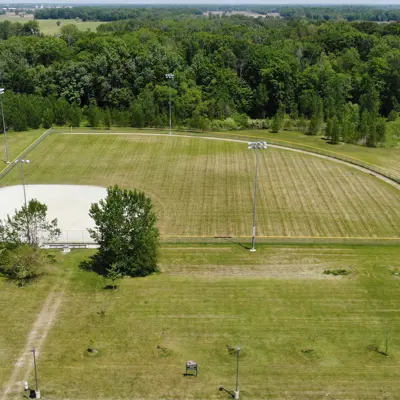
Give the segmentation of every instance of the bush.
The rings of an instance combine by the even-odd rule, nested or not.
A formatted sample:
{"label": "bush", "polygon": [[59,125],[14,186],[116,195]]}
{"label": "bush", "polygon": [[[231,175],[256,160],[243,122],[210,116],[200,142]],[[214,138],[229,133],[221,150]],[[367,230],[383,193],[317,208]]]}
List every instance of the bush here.
{"label": "bush", "polygon": [[46,255],[42,250],[32,246],[24,244],[16,247],[12,249],[6,250],[3,253],[0,266],[2,271],[8,278],[17,282],[19,286],[23,287],[28,282],[40,276],[44,271],[47,260],[45,259]]}
{"label": "bush", "polygon": [[211,130],[216,131],[224,131],[235,130],[239,129],[235,121],[231,118],[228,118],[224,120],[213,120],[211,123]]}
{"label": "bush", "polygon": [[326,270],[322,273],[329,275],[340,276],[345,276],[351,273],[350,272],[350,271],[343,269],[336,269],[332,270]]}
{"label": "bush", "polygon": [[237,114],[233,116],[233,118],[235,122],[239,127],[240,129],[244,129],[248,127],[249,123],[249,117],[245,114]]}
{"label": "bush", "polygon": [[251,129],[269,129],[270,127],[270,120],[268,119],[249,119],[248,124],[248,128]]}
{"label": "bush", "polygon": [[397,111],[396,110],[392,110],[389,114],[387,118],[388,121],[395,121],[397,119],[399,115]]}

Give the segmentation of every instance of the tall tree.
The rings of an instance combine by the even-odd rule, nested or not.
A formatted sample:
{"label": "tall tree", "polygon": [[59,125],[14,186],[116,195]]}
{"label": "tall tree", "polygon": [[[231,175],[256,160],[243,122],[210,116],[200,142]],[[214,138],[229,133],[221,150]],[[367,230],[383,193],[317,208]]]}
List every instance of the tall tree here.
{"label": "tall tree", "polygon": [[115,264],[119,273],[130,276],[145,276],[157,271],[157,253],[159,242],[159,232],[156,226],[156,216],[153,210],[151,198],[146,196],[144,192],[124,190],[116,186],[107,188],[107,196],[98,203],[92,204],[89,214],[95,222],[95,228],[89,230],[90,236],[98,243],[100,247],[94,259],[93,269],[100,273],[107,275],[110,271],[115,272]]}
{"label": "tall tree", "polygon": [[45,237],[49,241],[53,241],[59,237],[61,233],[59,228],[57,218],[50,221],[47,220],[47,205],[41,203],[35,199],[31,199],[27,205],[27,207],[23,206],[20,210],[16,210],[13,216],[8,216],[6,220],[2,223],[3,240],[8,243],[16,245],[19,245],[24,243],[35,247],[39,246],[42,237]]}

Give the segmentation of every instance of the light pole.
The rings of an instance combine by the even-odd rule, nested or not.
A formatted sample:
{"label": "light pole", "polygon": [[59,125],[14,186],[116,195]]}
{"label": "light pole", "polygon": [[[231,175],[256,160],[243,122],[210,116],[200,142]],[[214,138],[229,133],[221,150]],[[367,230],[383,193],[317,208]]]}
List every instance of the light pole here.
{"label": "light pole", "polygon": [[239,362],[240,348],[238,345],[237,350],[237,360],[236,377],[236,386],[235,395],[235,399],[239,399],[239,391],[238,387],[239,381]]}
{"label": "light pole", "polygon": [[[4,100],[0,99],[1,109],[2,115],[3,131],[5,142],[6,161],[7,164],[11,163],[10,162],[9,157],[8,144],[6,130],[5,122],[4,111],[3,101]],[[5,91],[5,89],[4,88],[0,88],[0,95],[4,95]]]}
{"label": "light pole", "polygon": [[40,392],[38,386],[37,368],[36,365],[36,352],[34,347],[32,350],[31,350],[33,354],[34,366],[35,377],[36,385],[36,392],[35,390],[36,398],[39,399],[40,399]]}
{"label": "light pole", "polygon": [[254,149],[256,152],[256,171],[255,175],[254,192],[253,220],[252,235],[252,247],[249,251],[254,252],[256,251],[255,247],[256,225],[256,200],[258,181],[258,151],[256,150],[263,150],[267,149],[267,142],[263,141],[258,141],[260,142],[248,142],[248,149]]}
{"label": "light pole", "polygon": [[31,160],[19,159],[14,162],[17,164],[21,164],[21,175],[23,188],[24,196],[25,211],[26,215],[27,233],[28,243],[32,242],[31,241],[30,235],[29,218],[28,208],[26,192],[25,181],[24,164],[29,164]]}
{"label": "light pole", "polygon": [[237,400],[239,400],[239,394],[240,394],[238,386],[239,384],[239,363],[240,347],[238,346],[236,350],[237,359],[236,376],[236,388],[233,392],[229,391],[222,386],[219,387],[219,391],[224,391],[228,393],[231,397]]}
{"label": "light pole", "polygon": [[169,122],[170,128],[169,133],[171,136],[172,132],[172,112],[171,93],[171,81],[174,79],[175,75],[171,73],[168,73],[164,76],[168,79],[169,85]]}

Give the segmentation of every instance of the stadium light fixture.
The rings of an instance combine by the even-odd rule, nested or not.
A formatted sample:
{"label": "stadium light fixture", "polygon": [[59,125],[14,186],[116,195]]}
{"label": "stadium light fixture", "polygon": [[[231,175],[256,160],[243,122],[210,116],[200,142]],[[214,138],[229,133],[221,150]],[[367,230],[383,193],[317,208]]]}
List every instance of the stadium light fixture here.
{"label": "stadium light fixture", "polygon": [[[10,162],[9,157],[8,144],[6,130],[5,122],[4,111],[3,100],[1,96],[0,98],[0,102],[2,115],[3,131],[5,142],[6,161],[7,164],[11,163]],[[5,91],[5,89],[4,88],[0,88],[0,95],[4,95]]]}
{"label": "stadium light fixture", "polygon": [[171,93],[171,81],[174,80],[175,76],[175,75],[171,73],[167,73],[165,76],[169,83],[169,122],[170,128],[169,133],[171,136],[172,132],[172,112]]}
{"label": "stadium light fixture", "polygon": [[254,149],[256,153],[256,171],[255,175],[254,192],[254,197],[253,216],[252,239],[252,247],[249,251],[254,252],[256,251],[255,247],[256,225],[256,200],[258,181],[258,153],[260,153],[256,150],[263,150],[267,149],[267,142],[263,141],[259,141],[255,142],[248,142],[248,149],[252,150]]}

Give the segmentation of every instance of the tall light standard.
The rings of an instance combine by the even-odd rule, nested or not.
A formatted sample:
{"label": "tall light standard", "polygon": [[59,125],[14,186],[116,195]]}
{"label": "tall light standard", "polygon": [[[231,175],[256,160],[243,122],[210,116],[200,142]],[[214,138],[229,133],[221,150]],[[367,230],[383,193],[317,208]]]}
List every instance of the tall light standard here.
{"label": "tall light standard", "polygon": [[35,398],[40,399],[40,392],[38,386],[37,368],[36,365],[36,351],[34,347],[31,351],[32,351],[33,355],[34,365],[35,379],[36,385]]}
{"label": "tall light standard", "polygon": [[239,393],[240,395],[239,388],[239,365],[240,347],[238,346],[236,350],[237,359],[236,376],[236,387],[234,391],[232,392],[226,389],[222,386],[219,387],[219,391],[224,391],[228,393],[231,397],[237,400],[239,400]]}
{"label": "tall light standard", "polygon": [[168,73],[164,76],[168,79],[169,85],[169,122],[170,128],[169,133],[171,136],[172,132],[172,112],[171,93],[171,81],[174,79],[175,75],[171,73]]}
{"label": "tall light standard", "polygon": [[27,199],[26,192],[25,181],[24,164],[29,164],[31,160],[19,159],[14,162],[17,164],[21,164],[21,175],[23,188],[24,196],[24,200],[26,216],[27,232],[28,240],[29,244],[31,240],[30,236],[29,217],[28,209],[27,204]]}
{"label": "tall light standard", "polygon": [[[7,164],[11,163],[10,162],[9,157],[8,144],[6,130],[5,122],[4,111],[3,101],[0,97],[0,100],[2,116],[3,130],[5,142],[6,161]],[[4,95],[5,91],[5,89],[4,88],[0,88],[0,95]]]}
{"label": "tall light standard", "polygon": [[235,395],[235,399],[239,399],[239,391],[238,387],[239,381],[239,362],[240,348],[238,345],[237,350],[237,360],[236,377],[236,386]]}
{"label": "tall light standard", "polygon": [[249,251],[254,252],[256,251],[255,247],[256,225],[256,200],[258,181],[258,151],[256,150],[263,150],[267,149],[267,142],[263,141],[258,141],[260,142],[248,142],[248,149],[254,149],[256,152],[256,172],[255,176],[254,193],[254,198],[253,217],[252,238],[252,247]]}

